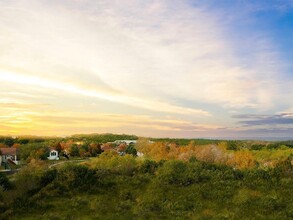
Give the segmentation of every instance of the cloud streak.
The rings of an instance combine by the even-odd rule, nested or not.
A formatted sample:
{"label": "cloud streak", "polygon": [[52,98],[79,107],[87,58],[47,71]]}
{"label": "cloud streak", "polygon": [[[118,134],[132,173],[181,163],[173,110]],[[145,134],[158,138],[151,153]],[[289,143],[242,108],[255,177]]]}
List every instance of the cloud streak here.
{"label": "cloud streak", "polygon": [[195,114],[207,116],[210,114],[207,111],[194,109],[183,107],[171,105],[170,104],[151,100],[141,99],[134,97],[123,95],[106,93],[102,91],[96,90],[90,90],[78,87],[74,85],[63,83],[56,81],[48,80],[37,77],[26,75],[11,73],[0,72],[0,78],[2,82],[6,82],[22,84],[30,86],[37,86],[46,88],[51,89],[55,89],[84,96],[97,98],[113,102],[125,104],[154,111],[174,113],[181,114]]}
{"label": "cloud streak", "polygon": [[[270,106],[278,87],[275,83],[272,71],[272,60],[278,60],[270,43],[267,39],[256,35],[243,42],[235,42],[236,46],[226,40],[225,25],[216,22],[218,18],[211,17],[209,12],[203,7],[190,7],[186,1],[161,1],[160,3],[151,1],[132,1],[114,2],[102,1],[96,2],[90,1],[60,2],[54,1],[49,4],[44,1],[36,1],[31,0],[28,5],[21,1],[11,4],[14,11],[18,11],[18,19],[26,18],[26,23],[14,18],[12,11],[6,12],[2,9],[4,32],[3,38],[10,41],[10,47],[17,48],[17,53],[7,49],[1,56],[2,64],[16,66],[10,61],[18,59],[17,66],[27,71],[36,72],[38,76],[64,81],[77,83],[82,79],[96,75],[97,79],[93,79],[93,83],[83,82],[84,86],[92,86],[95,82],[99,87],[105,82],[104,89],[112,88],[126,94],[135,94],[149,98],[157,97],[167,102],[170,98],[175,97],[197,102],[215,103],[230,107],[242,107],[259,108],[259,106]],[[243,43],[253,50],[250,54],[254,58],[243,60],[240,65],[234,57],[238,52],[234,49]],[[19,34],[8,30],[19,30]],[[16,22],[7,27],[11,20]],[[1,46],[7,48],[7,44]]]}
{"label": "cloud streak", "polygon": [[79,115],[75,112],[67,112],[59,113],[54,111],[52,112],[37,113],[35,112],[21,112],[17,114],[16,113],[0,117],[0,124],[11,134],[41,134],[43,135],[47,133],[54,134],[57,132],[59,136],[72,134],[73,130],[86,133],[89,132],[101,131],[106,132],[114,132],[116,131],[125,132],[129,129],[138,132],[142,136],[146,130],[151,130],[157,134],[154,136],[160,136],[167,132],[200,132],[219,128],[219,125],[207,124],[201,124],[193,123],[188,121],[164,118],[157,118],[147,115],[135,115],[98,113],[100,114],[93,113],[85,115],[81,113]]}
{"label": "cloud streak", "polygon": [[[268,11],[279,12],[285,8],[286,13],[292,5],[285,1],[272,4],[266,2],[254,3],[239,1],[232,3],[211,1],[195,2],[186,0],[158,1],[146,0],[96,1],[20,0],[18,1],[0,1],[0,115],[7,125],[10,119],[16,133],[22,123],[35,128],[34,124],[41,124],[42,120],[52,129],[58,126],[58,113],[72,112],[71,117],[61,117],[66,121],[68,133],[79,130],[69,126],[83,125],[88,127],[87,131],[107,129],[129,133],[114,119],[107,118],[99,127],[94,118],[105,117],[104,113],[120,115],[134,115],[135,123],[121,123],[129,127],[129,132],[136,132],[135,127],[140,127],[140,133],[156,134],[155,130],[163,130],[175,136],[203,132],[206,136],[220,132],[229,132],[248,129],[257,126],[269,129],[273,126],[291,126],[291,117],[280,114],[273,114],[290,108],[290,104],[293,97],[292,79],[286,62],[270,28],[264,24],[257,14]],[[93,120],[81,119],[81,114],[88,115],[95,113]],[[41,110],[47,117],[36,116]],[[146,115],[153,120],[146,120],[140,115]],[[167,124],[168,118],[172,119],[173,123]]]}
{"label": "cloud streak", "polygon": [[235,115],[234,118],[241,119],[241,120],[239,123],[243,124],[245,126],[249,126],[249,127],[253,126],[266,125],[270,126],[271,125],[292,125],[293,127],[293,113],[280,113],[282,114],[268,115],[257,115],[253,114],[243,115]]}

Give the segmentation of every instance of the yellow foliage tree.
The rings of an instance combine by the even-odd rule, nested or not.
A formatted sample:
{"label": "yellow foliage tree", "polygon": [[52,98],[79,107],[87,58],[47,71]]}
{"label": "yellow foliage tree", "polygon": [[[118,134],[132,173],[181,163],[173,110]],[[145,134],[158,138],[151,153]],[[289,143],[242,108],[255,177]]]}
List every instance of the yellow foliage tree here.
{"label": "yellow foliage tree", "polygon": [[227,165],[230,165],[238,169],[247,169],[255,167],[256,163],[254,157],[252,153],[248,151],[236,151],[227,162]]}

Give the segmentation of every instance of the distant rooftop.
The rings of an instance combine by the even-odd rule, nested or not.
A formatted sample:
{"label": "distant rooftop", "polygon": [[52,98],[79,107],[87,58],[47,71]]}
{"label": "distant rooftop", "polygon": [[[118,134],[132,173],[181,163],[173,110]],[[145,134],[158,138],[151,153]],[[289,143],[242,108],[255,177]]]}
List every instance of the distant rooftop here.
{"label": "distant rooftop", "polygon": [[18,148],[14,148],[10,147],[12,148],[0,148],[0,150],[3,156],[4,155],[16,155],[18,150],[16,149]]}

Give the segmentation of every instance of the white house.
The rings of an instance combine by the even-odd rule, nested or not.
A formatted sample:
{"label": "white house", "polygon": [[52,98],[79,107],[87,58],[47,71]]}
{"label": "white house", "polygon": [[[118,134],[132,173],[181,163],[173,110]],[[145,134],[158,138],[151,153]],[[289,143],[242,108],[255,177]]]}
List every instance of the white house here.
{"label": "white house", "polygon": [[18,149],[16,148],[11,147],[9,148],[0,148],[0,166],[2,162],[6,163],[7,162],[11,162],[15,164],[18,164],[17,155]]}
{"label": "white house", "polygon": [[58,151],[54,150],[50,150],[49,157],[46,158],[49,160],[59,160]]}

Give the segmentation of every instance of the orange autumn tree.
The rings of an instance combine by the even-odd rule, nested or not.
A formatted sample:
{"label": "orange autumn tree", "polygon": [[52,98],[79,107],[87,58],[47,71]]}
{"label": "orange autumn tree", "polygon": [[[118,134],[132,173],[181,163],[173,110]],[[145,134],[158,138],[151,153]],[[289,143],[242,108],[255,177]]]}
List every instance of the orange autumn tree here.
{"label": "orange autumn tree", "polygon": [[136,146],[138,150],[144,153],[148,157],[154,160],[168,160],[177,159],[187,161],[193,157],[200,161],[203,161],[211,163],[225,164],[229,166],[232,166],[238,169],[247,169],[255,167],[256,162],[252,153],[248,151],[234,151],[232,152],[227,150],[227,142],[222,142],[217,145],[197,145],[193,142],[191,142],[186,146],[179,146],[174,143],[166,143],[162,142],[150,143],[145,139],[141,139]]}
{"label": "orange autumn tree", "polygon": [[148,157],[149,155],[152,159],[157,160],[167,159],[168,151],[166,147],[166,144],[161,142],[156,142],[158,143],[154,143],[151,147],[150,151],[148,153]]}
{"label": "orange autumn tree", "polygon": [[191,158],[194,157],[200,161],[213,162],[225,164],[228,158],[228,154],[225,145],[221,144],[217,145],[206,145],[196,146],[195,142],[191,142],[186,146],[179,146],[175,143],[171,143],[157,142],[152,144],[146,139],[139,139],[136,145],[137,150],[143,153],[148,157],[155,160],[164,160],[177,159],[187,161]]}
{"label": "orange autumn tree", "polygon": [[149,155],[150,150],[151,151],[153,143],[149,143],[151,142],[146,138],[139,138],[137,141],[136,145],[135,143],[135,149],[136,147],[137,151],[141,152],[146,155]]}
{"label": "orange autumn tree", "polygon": [[254,158],[252,153],[248,151],[238,151],[231,155],[231,156],[227,162],[227,166],[228,165],[232,166],[238,169],[247,169],[255,167],[256,163],[255,159]]}

